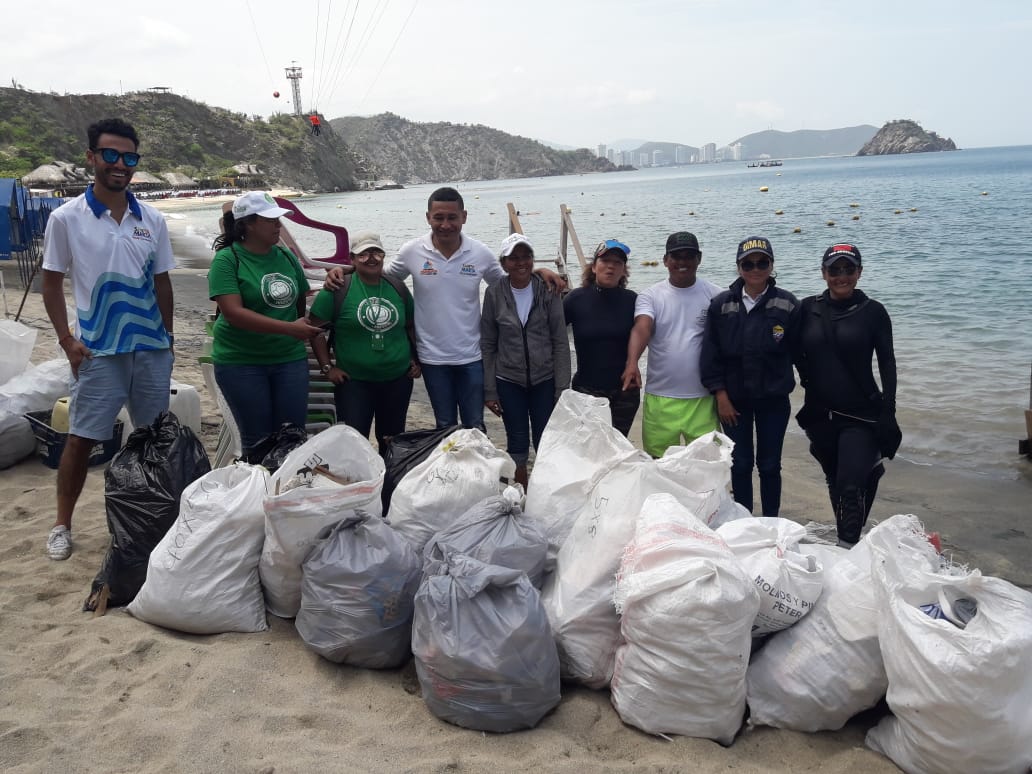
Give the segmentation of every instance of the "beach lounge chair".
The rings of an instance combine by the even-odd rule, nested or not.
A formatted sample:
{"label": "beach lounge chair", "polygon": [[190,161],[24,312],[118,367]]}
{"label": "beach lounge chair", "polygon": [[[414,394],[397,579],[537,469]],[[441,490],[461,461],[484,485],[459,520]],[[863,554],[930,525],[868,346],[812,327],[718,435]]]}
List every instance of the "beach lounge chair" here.
{"label": "beach lounge chair", "polygon": [[334,252],[329,256],[322,258],[313,258],[302,249],[288,228],[284,224],[281,229],[281,242],[296,255],[305,269],[327,269],[350,264],[350,253],[349,234],[345,227],[314,220],[303,214],[298,207],[296,201],[275,196],[276,203],[281,207],[291,210],[291,214],[282,217],[299,226],[329,232],[334,236],[335,242]]}

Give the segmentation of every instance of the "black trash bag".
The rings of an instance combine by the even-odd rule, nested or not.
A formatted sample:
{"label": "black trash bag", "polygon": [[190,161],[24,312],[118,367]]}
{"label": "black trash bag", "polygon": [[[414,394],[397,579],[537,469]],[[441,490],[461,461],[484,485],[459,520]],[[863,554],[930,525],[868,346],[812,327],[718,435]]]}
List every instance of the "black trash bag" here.
{"label": "black trash bag", "polygon": [[396,487],[408,472],[425,460],[441,441],[459,429],[462,429],[460,424],[444,428],[410,431],[393,436],[389,439],[386,450],[383,456],[386,468],[383,488],[381,494],[384,515],[388,516],[391,498]]}
{"label": "black trash bag", "polygon": [[446,547],[488,564],[523,571],[536,588],[540,588],[543,580],[548,547],[548,541],[538,521],[525,517],[514,488],[507,488],[503,494],[486,498],[471,508],[446,528],[436,533],[426,545],[423,552],[424,562],[443,560]]}
{"label": "black trash bag", "polygon": [[308,439],[306,428],[290,423],[284,423],[279,429],[258,441],[249,454],[242,456],[241,460],[249,464],[258,464],[268,469],[270,474],[275,472],[292,450],[304,444]]}
{"label": "black trash bag", "polygon": [[84,606],[84,611],[102,611],[108,607],[124,606],[133,600],[145,581],[149,555],[177,519],[182,492],[190,484],[211,470],[210,462],[200,441],[189,427],[181,424],[173,412],[162,412],[152,425],[138,428],[131,433],[124,446],[113,458],[105,474],[105,504],[111,543]]}

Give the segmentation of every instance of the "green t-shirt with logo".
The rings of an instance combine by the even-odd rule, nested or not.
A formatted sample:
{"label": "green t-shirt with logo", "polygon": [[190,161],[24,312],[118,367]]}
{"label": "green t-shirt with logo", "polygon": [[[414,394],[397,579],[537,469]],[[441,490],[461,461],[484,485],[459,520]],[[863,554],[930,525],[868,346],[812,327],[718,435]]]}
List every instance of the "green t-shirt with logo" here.
{"label": "green t-shirt with logo", "polygon": [[[410,302],[406,304],[394,288],[386,281],[367,286],[358,276],[354,274],[335,326],[336,365],[353,378],[365,381],[390,381],[401,377],[409,367],[412,355],[405,324],[414,313]],[[324,320],[331,320],[333,313],[333,293],[324,289],[318,293],[311,307],[311,316]]]}
{"label": "green t-shirt with logo", "polygon": [[[217,252],[213,259],[208,276],[210,298],[232,294],[240,295],[245,308],[273,319],[289,322],[298,319],[297,302],[300,295],[308,290],[308,282],[298,261],[291,253],[277,246],[264,256],[251,253],[238,242]],[[223,314],[214,323],[212,359],[218,365],[272,365],[304,359],[308,356],[305,343],[291,336],[256,332],[240,329],[230,324]]]}

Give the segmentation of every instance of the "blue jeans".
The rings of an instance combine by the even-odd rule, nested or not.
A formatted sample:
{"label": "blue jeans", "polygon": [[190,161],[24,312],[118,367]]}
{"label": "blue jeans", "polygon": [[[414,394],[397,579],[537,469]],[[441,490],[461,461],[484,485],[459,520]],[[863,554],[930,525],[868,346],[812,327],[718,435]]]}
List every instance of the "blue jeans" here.
{"label": "blue jeans", "polygon": [[[736,426],[723,425],[723,431],[735,444],[732,459],[731,483],[735,501],[752,512],[753,500],[752,470],[754,463],[759,472],[762,515],[774,517],[779,515],[782,484],[781,475],[781,460],[784,439],[791,412],[789,396],[776,396],[753,400],[734,401],[734,406],[740,415]],[[753,435],[754,426],[756,441],[754,456]]]}
{"label": "blue jeans", "polygon": [[541,436],[555,405],[555,383],[553,378],[529,388],[496,378],[496,385],[502,412],[502,418],[507,437],[507,452],[518,466],[525,466],[528,460],[531,437],[536,450],[539,445]]}
{"label": "blue jeans", "polygon": [[334,388],[335,403],[339,421],[351,426],[364,436],[368,437],[374,418],[376,423],[376,435],[380,455],[386,452],[386,438],[405,432],[407,413],[413,388],[413,380],[405,374],[396,379],[388,381],[368,381],[352,379]]}
{"label": "blue jeans", "polygon": [[485,430],[483,413],[484,409],[484,378],[482,361],[478,361],[460,365],[442,365],[422,364],[422,375],[435,417],[437,427],[442,428],[457,424],[460,415],[464,427]]}
{"label": "blue jeans", "polygon": [[279,429],[281,425],[288,422],[303,427],[306,423],[309,389],[309,376],[307,359],[271,365],[214,365],[215,379],[232,413],[240,432],[242,452],[244,456],[262,439]]}

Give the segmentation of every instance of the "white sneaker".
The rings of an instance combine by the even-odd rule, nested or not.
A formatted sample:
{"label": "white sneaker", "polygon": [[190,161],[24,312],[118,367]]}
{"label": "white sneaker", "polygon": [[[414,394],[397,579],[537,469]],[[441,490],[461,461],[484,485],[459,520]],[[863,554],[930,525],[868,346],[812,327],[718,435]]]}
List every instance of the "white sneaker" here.
{"label": "white sneaker", "polygon": [[47,543],[47,552],[50,560],[67,560],[72,552],[72,541],[70,529],[61,525],[53,527],[48,536]]}

